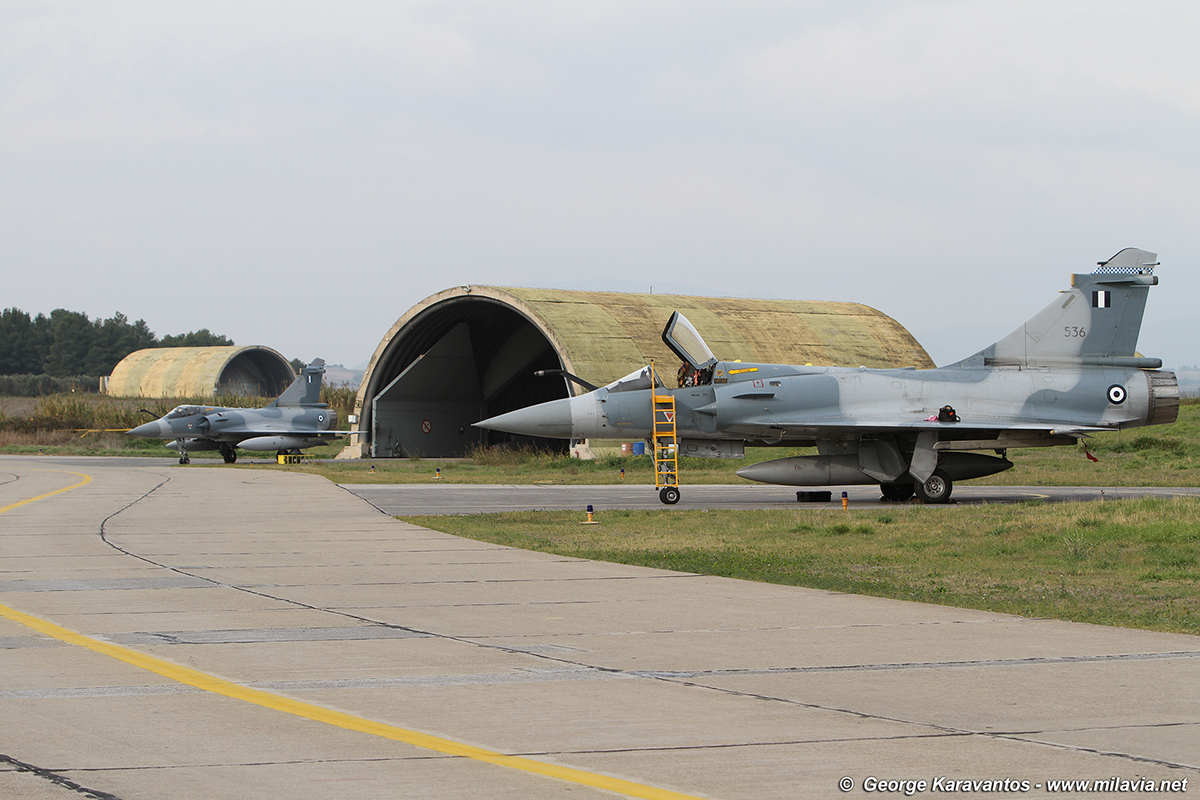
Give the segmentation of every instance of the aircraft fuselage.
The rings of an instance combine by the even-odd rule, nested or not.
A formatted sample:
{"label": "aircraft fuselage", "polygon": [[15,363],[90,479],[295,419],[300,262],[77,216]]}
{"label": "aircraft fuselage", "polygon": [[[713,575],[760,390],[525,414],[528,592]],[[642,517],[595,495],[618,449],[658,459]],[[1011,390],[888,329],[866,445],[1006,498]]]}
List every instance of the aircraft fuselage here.
{"label": "aircraft fuselage", "polygon": [[[1172,372],[1100,367],[886,370],[760,365],[720,364],[717,368],[754,369],[722,384],[665,390],[676,398],[676,424],[681,438],[757,440],[766,443],[813,443],[829,436],[828,425],[869,431],[873,429],[940,430],[1002,429],[1008,425],[1111,429],[1116,430],[1155,423],[1162,406],[1152,390],[1151,375],[1174,386]],[[571,411],[555,429],[539,427],[539,435],[590,438],[645,438],[651,435],[651,389],[611,393],[602,389],[562,401]],[[957,422],[928,421],[944,405],[952,405],[960,418]]]}

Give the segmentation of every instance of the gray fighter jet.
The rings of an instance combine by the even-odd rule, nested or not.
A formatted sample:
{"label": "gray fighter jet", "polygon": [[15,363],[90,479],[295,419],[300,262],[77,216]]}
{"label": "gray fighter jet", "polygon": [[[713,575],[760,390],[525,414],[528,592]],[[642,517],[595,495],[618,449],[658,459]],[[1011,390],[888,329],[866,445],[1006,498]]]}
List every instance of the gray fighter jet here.
{"label": "gray fighter jet", "polygon": [[178,406],[163,417],[131,429],[127,433],[135,437],[173,440],[165,446],[180,453],[179,464],[188,464],[190,451],[219,450],[226,463],[235,463],[237,456],[235,448],[264,452],[275,451],[279,454],[298,454],[301,449],[325,443],[345,434],[335,430],[339,420],[336,413],[319,400],[325,361],[316,358],[277,399],[265,407],[255,409],[189,405]]}
{"label": "gray fighter jet", "polygon": [[[737,474],[752,481],[795,486],[878,484],[886,500],[903,501],[915,495],[927,503],[947,503],[955,481],[978,478],[1011,468],[1006,452],[1012,448],[1072,445],[1092,433],[1174,422],[1180,398],[1175,374],[1160,370],[1161,359],[1141,357],[1135,350],[1149,288],[1158,283],[1155,254],[1128,247],[1089,274],[1073,274],[1072,287],[1008,336],[960,362],[936,369],[877,369],[722,362],[714,356],[693,326],[676,311],[661,334],[666,345],[687,364],[685,386],[652,388],[648,367],[595,391],[510,412],[477,423],[480,427],[542,437],[634,439],[652,436],[652,395],[674,395],[679,453],[690,456],[744,457],[744,446],[815,446],[818,454],[777,459],[743,467]],[[659,494],[665,503],[678,502],[678,488],[666,487]]]}

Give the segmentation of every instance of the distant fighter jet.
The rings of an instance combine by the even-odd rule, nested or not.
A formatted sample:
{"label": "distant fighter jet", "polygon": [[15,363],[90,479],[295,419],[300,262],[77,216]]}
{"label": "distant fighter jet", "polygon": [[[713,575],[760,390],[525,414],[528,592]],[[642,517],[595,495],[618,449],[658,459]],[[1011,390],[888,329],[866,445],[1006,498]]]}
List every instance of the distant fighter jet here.
{"label": "distant fighter jet", "polygon": [[189,452],[219,449],[226,463],[235,463],[237,456],[235,448],[265,452],[273,450],[280,454],[298,453],[301,449],[329,442],[345,433],[336,431],[338,415],[319,399],[325,361],[316,358],[277,399],[265,407],[256,409],[187,405],[179,406],[161,418],[130,429],[127,434],[140,438],[173,439],[166,446],[180,453],[179,464],[189,464]]}
{"label": "distant fighter jet", "polygon": [[[687,319],[675,311],[662,333],[664,343],[684,361],[679,388],[656,388],[653,393],[674,395],[680,454],[694,456],[743,458],[745,446],[815,446],[818,454],[773,460],[742,467],[737,475],[765,483],[805,486],[878,483],[885,499],[903,501],[915,495],[928,504],[948,502],[954,482],[982,477],[1011,468],[1006,452],[1011,448],[1071,445],[1092,433],[1174,422],[1178,415],[1179,393],[1175,374],[1161,369],[1161,359],[1140,357],[1135,350],[1149,288],[1158,283],[1156,254],[1127,247],[1090,274],[1074,274],[1071,288],[1008,336],[962,361],[938,369],[877,369],[722,362],[716,358]],[[510,412],[476,423],[481,427],[541,437],[632,439],[652,436],[651,370],[647,367],[598,390]],[[659,493],[664,502],[678,502],[678,489],[670,486]]]}

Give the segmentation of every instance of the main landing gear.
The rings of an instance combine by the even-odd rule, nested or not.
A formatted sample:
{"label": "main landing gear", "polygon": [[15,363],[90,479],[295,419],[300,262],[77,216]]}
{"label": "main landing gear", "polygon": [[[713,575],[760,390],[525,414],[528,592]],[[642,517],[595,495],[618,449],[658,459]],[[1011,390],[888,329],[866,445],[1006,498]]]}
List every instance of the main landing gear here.
{"label": "main landing gear", "polygon": [[227,444],[221,444],[219,449],[225,464],[232,464],[236,462],[237,456],[235,448]]}
{"label": "main landing gear", "polygon": [[880,488],[884,499],[893,502],[904,502],[913,496],[915,489],[913,482],[885,482],[880,484]]}
{"label": "main landing gear", "polygon": [[949,501],[953,487],[952,482],[941,469],[937,469],[924,483],[915,485],[915,490],[917,497],[927,504],[943,504]]}
{"label": "main landing gear", "polygon": [[944,504],[949,502],[953,488],[953,483],[941,469],[937,469],[924,483],[904,482],[889,482],[881,483],[880,487],[883,499],[893,502],[903,502],[915,496],[926,504]]}

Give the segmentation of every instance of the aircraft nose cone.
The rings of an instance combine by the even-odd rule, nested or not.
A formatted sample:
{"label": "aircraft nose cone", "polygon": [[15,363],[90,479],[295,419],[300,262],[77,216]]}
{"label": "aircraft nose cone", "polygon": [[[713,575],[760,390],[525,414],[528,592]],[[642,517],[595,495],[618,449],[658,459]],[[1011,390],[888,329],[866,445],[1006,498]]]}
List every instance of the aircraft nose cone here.
{"label": "aircraft nose cone", "polygon": [[140,438],[164,438],[161,434],[161,427],[159,419],[145,423],[127,431],[128,435]]}
{"label": "aircraft nose cone", "polygon": [[474,424],[477,427],[499,430],[521,435],[568,439],[572,437],[571,398],[562,398],[499,415]]}

